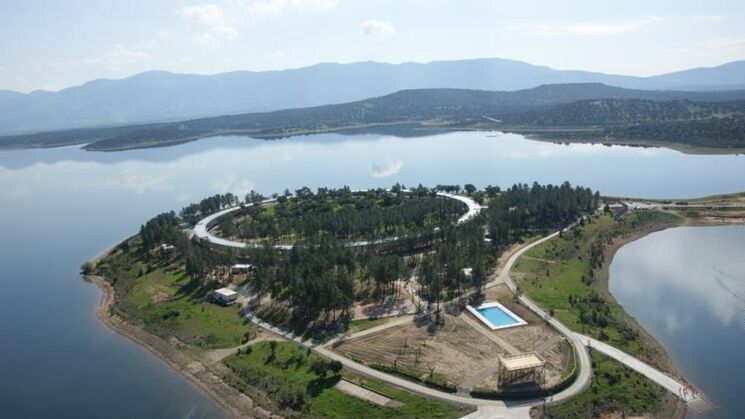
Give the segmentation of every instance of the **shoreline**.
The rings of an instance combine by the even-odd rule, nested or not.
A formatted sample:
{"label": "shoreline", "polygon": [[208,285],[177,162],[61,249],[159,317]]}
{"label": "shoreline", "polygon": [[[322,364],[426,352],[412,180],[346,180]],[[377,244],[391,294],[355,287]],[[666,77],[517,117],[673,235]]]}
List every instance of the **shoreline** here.
{"label": "shoreline", "polygon": [[[271,418],[276,418],[280,417],[264,409],[247,396],[225,383],[204,361],[176,348],[169,342],[148,332],[143,328],[114,313],[113,309],[116,298],[116,293],[112,285],[102,277],[97,275],[85,275],[84,280],[98,287],[102,293],[95,311],[95,315],[102,324],[114,332],[130,340],[140,346],[187,380],[193,387],[212,399],[215,403],[228,417],[236,419]],[[95,263],[107,256],[116,246],[115,245],[98,255],[93,261]]]}
{"label": "shoreline", "polygon": [[[605,259],[601,269],[599,289],[615,304],[621,307],[632,327],[640,333],[644,342],[655,352],[654,363],[664,362],[662,364],[652,365],[669,374],[674,378],[689,384],[696,389],[695,383],[691,383],[679,370],[674,361],[668,353],[668,349],[632,315],[618,302],[609,287],[610,276],[608,270],[620,248],[626,245],[642,239],[655,233],[681,227],[706,227],[741,226],[737,221],[726,221],[713,219],[697,220],[677,213],[673,213],[680,218],[675,223],[655,225],[650,228],[635,232],[627,236],[614,239],[606,245],[603,252]],[[675,412],[677,417],[682,418],[686,416],[689,407],[683,403],[678,403],[679,409]],[[705,394],[701,393],[703,397],[700,403],[707,403]]]}
{"label": "shoreline", "polygon": [[[280,417],[263,408],[247,396],[225,383],[207,362],[178,348],[178,342],[169,342],[160,337],[150,333],[140,326],[129,321],[124,317],[114,312],[114,304],[117,297],[113,286],[100,275],[85,275],[83,280],[97,286],[103,292],[95,310],[96,316],[107,328],[139,345],[183,377],[196,389],[211,398],[229,418],[273,418]],[[599,290],[608,296],[614,303],[619,304],[609,289],[609,267],[619,249],[627,244],[643,238],[653,233],[673,228],[688,226],[711,226],[732,225],[732,222],[700,221],[676,214],[679,218],[676,223],[658,225],[615,239],[604,248],[605,259],[600,279]],[[667,353],[667,349],[632,316],[623,310],[630,322],[632,327],[639,332],[655,353],[655,366],[677,378],[687,382]],[[95,264],[108,255],[118,245],[113,245],[91,260]],[[677,403],[674,417],[684,417],[688,408],[683,404]]]}
{"label": "shoreline", "polygon": [[644,238],[652,234],[672,228],[678,228],[686,225],[686,220],[682,217],[678,224],[670,224],[656,225],[651,228],[635,232],[627,236],[613,239],[603,250],[604,258],[599,279],[599,289],[603,293],[615,304],[622,308],[627,319],[631,324],[632,328],[641,333],[643,339],[655,353],[653,361],[654,366],[680,380],[687,381],[678,370],[676,366],[668,354],[666,349],[636,318],[629,314],[617,300],[610,290],[609,285],[610,278],[609,273],[609,269],[619,249],[628,244]]}

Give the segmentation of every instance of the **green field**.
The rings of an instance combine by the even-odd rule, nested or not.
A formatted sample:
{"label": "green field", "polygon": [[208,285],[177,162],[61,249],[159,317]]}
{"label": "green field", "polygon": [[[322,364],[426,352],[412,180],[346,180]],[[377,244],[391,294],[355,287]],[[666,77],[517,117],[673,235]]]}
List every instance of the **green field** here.
{"label": "green field", "polygon": [[517,262],[514,269],[521,274],[518,285],[524,293],[550,312],[571,329],[595,337],[636,356],[652,361],[658,354],[645,343],[631,319],[607,292],[607,264],[601,251],[611,238],[624,236],[660,225],[670,224],[679,219],[675,216],[658,212],[632,213],[623,222],[615,222],[610,215],[602,215],[530,250]]}
{"label": "green field", "polygon": [[129,246],[120,247],[98,264],[97,268],[113,285],[119,297],[114,308],[120,313],[142,324],[148,331],[164,338],[175,337],[183,342],[205,349],[223,348],[236,346],[243,342],[252,331],[251,327],[240,314],[237,306],[223,307],[208,303],[204,297],[210,292],[205,287],[194,287],[179,261],[165,262],[156,257],[140,254],[138,242],[132,241]]}
{"label": "green field", "polygon": [[385,318],[378,318],[376,319],[363,319],[353,320],[349,322],[348,333],[351,334],[355,333],[385,324],[389,320]]}
{"label": "green field", "polygon": [[596,351],[592,351],[593,375],[591,386],[585,392],[562,404],[545,408],[543,414],[545,418],[580,418],[601,417],[609,412],[620,413],[623,417],[648,413],[659,413],[665,407],[662,401],[666,395],[666,390],[637,373],[614,360]]}
{"label": "green field", "polygon": [[[678,223],[681,219],[673,215],[652,211],[630,213],[624,221],[617,222],[608,214],[601,215],[530,250],[515,264],[515,271],[519,273],[518,285],[523,292],[571,329],[597,338],[655,365],[665,368],[671,365],[657,348],[656,343],[640,330],[634,321],[612,297],[607,289],[608,263],[604,250],[613,238],[628,237]],[[637,415],[672,410],[672,396],[651,381],[627,368],[618,362],[593,351],[593,376],[591,388],[572,400],[545,410],[544,417],[555,418],[599,417],[603,414]]]}
{"label": "green field", "polygon": [[[231,372],[227,378],[231,384],[253,398],[266,401],[284,415],[315,418],[456,418],[464,415],[468,411],[440,402],[433,401],[395,389],[383,384],[341,372],[330,371],[325,374],[319,374],[313,370],[313,365],[326,362],[320,357],[309,350],[290,342],[258,342],[246,350],[223,360]],[[402,403],[396,407],[379,406],[343,393],[333,387],[341,378],[343,373],[348,379]],[[276,346],[272,355],[272,345]]]}

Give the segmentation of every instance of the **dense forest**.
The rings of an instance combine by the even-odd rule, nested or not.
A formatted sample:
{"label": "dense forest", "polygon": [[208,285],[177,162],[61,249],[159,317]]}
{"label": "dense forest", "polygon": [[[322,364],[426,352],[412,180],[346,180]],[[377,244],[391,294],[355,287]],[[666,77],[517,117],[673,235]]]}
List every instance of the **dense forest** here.
{"label": "dense forest", "polygon": [[[248,135],[257,138],[280,138],[294,135],[363,127],[418,123],[450,129],[479,128],[521,132],[536,128],[559,126],[590,127],[609,126],[615,136],[637,136],[644,139],[689,142],[716,147],[739,147],[745,145],[742,133],[745,125],[745,91],[689,92],[632,90],[597,84],[559,84],[512,92],[498,92],[456,89],[428,89],[406,90],[380,97],[355,102],[307,108],[196,119],[178,122],[146,124],[131,126],[86,129],[0,137],[0,148],[47,147],[74,144],[87,144],[85,149],[105,151],[170,145],[205,137],[230,134]],[[573,131],[561,130],[546,133],[568,139],[588,135],[586,129]],[[595,129],[591,135],[601,138],[611,133]],[[678,133],[685,133],[690,128],[696,128],[696,134],[679,137]]]}
{"label": "dense forest", "polygon": [[406,192],[397,184],[390,191],[383,189],[353,192],[347,187],[339,189],[320,188],[314,193],[308,187],[297,190],[294,197],[283,194],[278,197],[276,204],[261,207],[249,206],[238,215],[230,214],[218,222],[223,234],[236,235],[244,239],[258,239],[265,238],[274,243],[284,238],[299,238],[326,235],[339,240],[368,240],[400,235],[416,234],[454,220],[466,210],[465,205],[457,201],[437,196],[435,190],[428,190],[424,193]]}
{"label": "dense forest", "polygon": [[600,100],[588,100],[553,106],[542,110],[511,114],[503,118],[503,122],[515,131],[522,131],[521,126],[529,130],[537,128],[553,130],[542,134],[555,139],[587,139],[631,141],[636,140],[653,140],[707,147],[745,147],[745,101],[716,102],[666,101],[604,99]]}
{"label": "dense forest", "polygon": [[[345,223],[339,223],[339,234],[308,234],[288,252],[269,245],[246,249],[241,253],[201,245],[188,240],[179,227],[181,219],[172,212],[158,215],[144,224],[140,231],[144,255],[155,255],[163,243],[174,246],[177,258],[181,259],[190,278],[189,287],[207,287],[208,273],[217,267],[240,260],[249,261],[255,268],[251,285],[261,294],[271,295],[273,304],[284,312],[286,323],[301,330],[337,328],[347,323],[351,306],[357,301],[375,301],[400,292],[403,283],[413,276],[418,278],[416,287],[423,300],[438,312],[442,302],[468,293],[479,299],[490,269],[501,250],[523,237],[562,227],[595,210],[599,204],[599,195],[588,188],[574,187],[567,183],[556,185],[516,185],[504,190],[490,185],[481,191],[472,185],[439,185],[435,188],[419,186],[404,194],[404,186],[398,184],[389,190],[379,189],[366,192],[352,192],[349,188],[333,189],[321,188],[315,192],[303,187],[295,192],[296,200],[287,192],[279,196],[277,205],[263,207],[271,208],[275,217],[284,211],[294,219],[311,219],[316,215],[336,211],[345,216],[353,209],[362,222],[380,232],[379,213],[371,210],[392,211],[395,223],[407,218],[407,202],[418,202],[408,197],[417,195],[430,205],[435,202],[461,203],[435,197],[438,190],[461,191],[481,198],[490,208],[468,222],[456,224],[447,218],[436,230],[433,224],[426,224],[428,233],[411,241],[401,240],[390,244],[355,248],[347,246]],[[206,214],[235,203],[235,196],[218,195],[184,207],[182,215]],[[316,227],[329,228],[322,223],[301,220],[298,224],[288,223],[291,229]],[[260,194],[252,193],[246,199],[260,200]]]}
{"label": "dense forest", "polygon": [[[305,234],[289,252],[268,245],[236,252],[199,244],[188,239],[179,226],[183,220],[173,212],[161,214],[143,224],[140,230],[143,256],[162,257],[162,245],[171,245],[175,250],[167,258],[181,260],[190,279],[188,287],[208,287],[209,273],[217,267],[234,263],[238,260],[248,261],[255,266],[251,284],[258,293],[271,296],[275,306],[287,313],[288,324],[300,330],[335,330],[347,323],[351,306],[357,301],[375,301],[400,292],[403,283],[415,275],[418,279],[416,288],[421,298],[437,312],[443,302],[462,295],[473,294],[472,298],[479,299],[489,271],[501,249],[528,235],[562,227],[595,210],[599,204],[598,194],[586,188],[572,186],[568,183],[556,186],[534,184],[530,186],[522,184],[503,190],[492,185],[480,190],[473,185],[438,185],[434,188],[419,186],[406,193],[404,186],[396,184],[390,190],[380,189],[354,193],[348,188],[333,189],[320,188],[315,192],[305,188],[279,195],[277,204],[261,206],[272,210],[274,223]],[[420,225],[427,232],[389,243],[359,248],[348,247],[347,222],[338,222],[337,227],[330,227],[315,216],[335,212],[375,231],[389,232],[385,222],[408,226],[412,220],[420,220],[419,215],[407,205],[424,201],[424,208],[442,210],[442,217]],[[490,208],[468,222],[456,224],[452,217],[462,212],[461,203],[450,199],[436,198],[436,191],[465,192],[483,201]],[[216,195],[186,206],[180,213],[185,217],[203,216],[239,202],[236,196]],[[329,229],[334,234],[311,234],[311,226]],[[262,195],[252,192],[246,198],[249,202],[262,200]]]}

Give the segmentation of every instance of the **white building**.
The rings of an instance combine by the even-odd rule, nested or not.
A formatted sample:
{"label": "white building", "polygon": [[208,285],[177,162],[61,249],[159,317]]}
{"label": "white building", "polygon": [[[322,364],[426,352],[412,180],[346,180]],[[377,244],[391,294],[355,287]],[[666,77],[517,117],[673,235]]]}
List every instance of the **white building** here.
{"label": "white building", "polygon": [[231,304],[235,302],[238,294],[234,291],[230,289],[226,288],[221,288],[213,291],[213,300],[220,304],[227,305]]}
{"label": "white building", "polygon": [[236,264],[231,266],[230,270],[231,274],[234,274],[247,273],[253,269],[253,265],[249,264]]}

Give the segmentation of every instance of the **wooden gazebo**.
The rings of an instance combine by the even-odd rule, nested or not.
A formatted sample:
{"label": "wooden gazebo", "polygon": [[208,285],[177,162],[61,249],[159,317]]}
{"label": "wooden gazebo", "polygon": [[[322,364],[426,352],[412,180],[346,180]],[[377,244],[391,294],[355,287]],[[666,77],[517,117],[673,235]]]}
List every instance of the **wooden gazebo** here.
{"label": "wooden gazebo", "polygon": [[544,374],[545,360],[535,352],[531,352],[512,356],[499,356],[499,365],[498,378],[500,387],[534,383],[539,385],[543,383]]}

